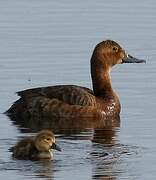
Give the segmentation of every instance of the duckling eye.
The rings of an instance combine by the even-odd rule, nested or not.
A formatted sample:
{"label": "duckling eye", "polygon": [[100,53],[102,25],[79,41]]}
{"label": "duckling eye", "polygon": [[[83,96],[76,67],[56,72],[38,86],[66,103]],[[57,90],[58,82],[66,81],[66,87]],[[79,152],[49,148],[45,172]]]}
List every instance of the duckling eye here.
{"label": "duckling eye", "polygon": [[118,48],[114,46],[113,49],[112,47],[113,52],[117,52],[118,50]]}
{"label": "duckling eye", "polygon": [[50,138],[45,139],[48,141],[50,141]]}

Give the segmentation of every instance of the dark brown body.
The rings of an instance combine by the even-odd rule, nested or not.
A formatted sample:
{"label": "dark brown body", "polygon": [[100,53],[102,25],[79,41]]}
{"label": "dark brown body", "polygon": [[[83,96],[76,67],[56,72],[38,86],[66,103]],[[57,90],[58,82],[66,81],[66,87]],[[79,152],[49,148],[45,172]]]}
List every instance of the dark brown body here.
{"label": "dark brown body", "polygon": [[120,109],[120,104],[118,99],[114,92],[110,98],[96,97],[93,92],[89,89],[77,86],[69,85],[61,85],[59,86],[54,86],[42,88],[31,89],[19,92],[18,95],[22,96],[21,97],[18,101],[16,101],[14,105],[10,108],[8,112],[12,114],[14,114],[14,113],[19,116],[26,116],[30,118],[33,117],[41,117],[43,116],[48,118],[49,117],[101,117],[119,115]]}
{"label": "dark brown body", "polygon": [[144,62],[141,60],[139,61],[126,53],[116,42],[110,40],[106,40],[98,44],[95,48],[92,55],[91,60],[91,75],[93,87],[93,91],[87,88],[73,85],[63,85],[46,87],[30,89],[18,92],[18,94],[21,98],[14,103],[6,113],[10,116],[17,116],[22,118],[47,117],[45,118],[60,117],[98,117],[103,118],[111,116],[119,116],[120,112],[120,103],[118,98],[112,87],[110,75],[111,69],[115,64],[119,64],[123,63],[127,61],[128,63],[133,62]]}

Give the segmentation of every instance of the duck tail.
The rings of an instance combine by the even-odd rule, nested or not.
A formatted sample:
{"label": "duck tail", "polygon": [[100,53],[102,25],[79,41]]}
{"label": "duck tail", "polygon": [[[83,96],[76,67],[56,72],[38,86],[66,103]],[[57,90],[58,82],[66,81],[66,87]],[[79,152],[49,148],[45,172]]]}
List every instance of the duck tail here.
{"label": "duck tail", "polygon": [[24,104],[22,98],[19,99],[13,103],[13,105],[6,111],[3,113],[5,114],[9,116],[9,115],[13,115],[18,114],[22,112],[24,108]]}
{"label": "duck tail", "polygon": [[8,149],[9,152],[13,152],[14,151],[14,147],[13,146]]}

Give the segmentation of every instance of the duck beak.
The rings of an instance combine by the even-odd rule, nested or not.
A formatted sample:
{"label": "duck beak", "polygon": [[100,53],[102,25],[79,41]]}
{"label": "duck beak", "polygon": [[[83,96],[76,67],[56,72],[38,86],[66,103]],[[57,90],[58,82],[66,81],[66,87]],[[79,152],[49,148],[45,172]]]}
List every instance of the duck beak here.
{"label": "duck beak", "polygon": [[126,56],[122,59],[122,63],[146,63],[146,61],[141,59],[138,59],[128,54],[126,54]]}
{"label": "duck beak", "polygon": [[61,149],[57,144],[53,143],[51,147],[51,149],[54,149],[58,151],[61,151]]}

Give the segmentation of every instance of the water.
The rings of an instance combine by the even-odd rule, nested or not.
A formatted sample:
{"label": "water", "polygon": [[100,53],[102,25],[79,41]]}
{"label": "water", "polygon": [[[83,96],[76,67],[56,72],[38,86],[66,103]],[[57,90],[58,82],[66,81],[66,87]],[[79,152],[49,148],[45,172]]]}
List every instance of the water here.
{"label": "water", "polygon": [[118,93],[122,105],[121,122],[117,125],[111,128],[105,127],[101,129],[87,128],[81,128],[55,129],[58,143],[63,149],[63,153],[55,152],[54,157],[54,161],[33,162],[29,161],[13,160],[8,150],[20,137],[32,135],[31,129],[26,129],[14,124],[11,120],[4,115],[0,114],[1,125],[0,138],[0,178],[9,180],[20,179],[58,179],[62,180],[71,179],[83,179],[87,180],[94,179],[156,179],[156,151],[155,116],[156,98],[155,93],[156,85],[155,81],[156,55],[156,36],[155,32],[156,26],[155,22],[156,14],[156,2],[153,0],[145,1],[147,0],[129,1],[119,0],[105,1],[101,0],[95,1],[73,1],[69,0],[65,2],[61,0],[57,1],[25,0],[7,0],[5,1],[0,1],[0,78],[0,108],[3,113],[17,98],[14,92],[27,88],[59,84],[76,84],[91,87],[89,64],[90,56],[95,45],[100,41],[110,38],[122,44],[127,51],[131,54],[141,58],[147,59],[147,64],[135,64],[119,65],[114,68],[112,74],[113,86]]}

